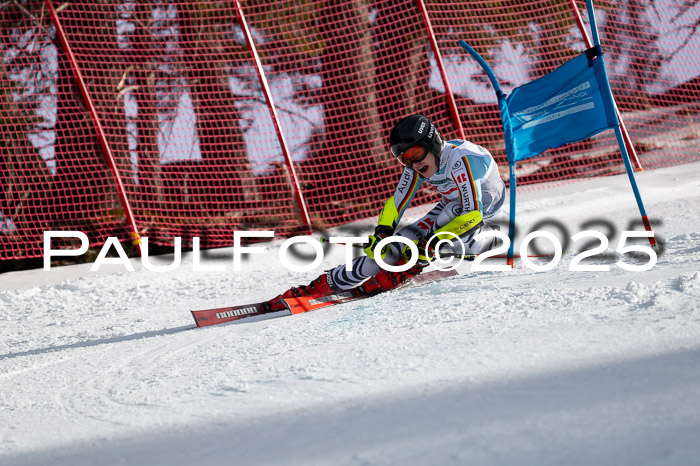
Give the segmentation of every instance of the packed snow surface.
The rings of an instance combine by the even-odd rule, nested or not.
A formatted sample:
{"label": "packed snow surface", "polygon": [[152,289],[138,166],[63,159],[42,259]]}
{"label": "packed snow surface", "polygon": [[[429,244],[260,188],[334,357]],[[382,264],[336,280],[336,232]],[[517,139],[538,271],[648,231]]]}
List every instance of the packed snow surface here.
{"label": "packed snow surface", "polygon": [[[330,247],[321,266],[304,274],[286,269],[277,257],[282,240],[265,243],[234,273],[230,250],[214,251],[201,259],[205,265],[225,267],[225,271],[194,272],[191,254],[171,273],[153,273],[134,260],[135,272],[110,264],[93,273],[88,265],[0,274],[0,465],[245,465],[542,464],[697,465],[700,448],[700,163],[635,174],[662,249],[654,267],[644,272],[622,270],[617,260],[641,266],[649,258],[614,255],[620,236],[639,215],[626,175],[523,191],[518,196],[518,242],[534,227],[563,236],[551,220],[566,225],[568,237],[586,229],[599,229],[610,239],[607,253],[582,261],[586,265],[610,265],[609,271],[570,271],[571,261],[589,239],[567,244],[561,262],[550,271],[535,271],[519,260],[511,271],[474,272],[467,261],[457,269],[461,275],[428,285],[397,290],[377,297],[294,316],[195,328],[189,310],[240,304],[271,298],[293,285],[303,284],[346,258],[343,246]],[[152,260],[165,265],[172,256]]]}

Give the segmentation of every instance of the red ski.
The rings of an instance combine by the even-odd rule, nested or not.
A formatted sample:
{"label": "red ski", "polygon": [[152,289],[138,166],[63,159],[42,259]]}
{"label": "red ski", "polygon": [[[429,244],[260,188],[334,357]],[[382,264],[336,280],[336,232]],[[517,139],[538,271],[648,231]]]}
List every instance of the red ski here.
{"label": "red ski", "polygon": [[340,292],[330,295],[312,295],[303,297],[291,298],[287,298],[284,300],[287,306],[290,310],[292,314],[297,314],[310,311],[329,306],[363,298],[369,296],[361,295],[353,290]]}
{"label": "red ski", "polygon": [[[261,303],[254,303],[230,307],[202,310],[195,310],[191,311],[197,327],[210,326],[254,316],[265,314]],[[289,311],[278,311],[270,314],[270,316],[283,312],[289,315]]]}
{"label": "red ski", "polygon": [[[278,317],[306,312],[333,305],[370,297],[353,290],[338,292],[332,295],[320,295],[285,299],[288,310],[265,313],[262,307],[262,303],[254,303],[237,306],[203,310],[195,310],[191,311],[197,327],[202,327],[214,325],[255,316]],[[405,285],[409,287],[432,282],[444,278],[459,275],[455,270],[434,270],[418,275]]]}
{"label": "red ski", "polygon": [[[304,297],[290,298],[284,299],[292,314],[297,314],[314,310],[333,305],[370,297],[375,295],[370,296],[358,293],[355,288],[354,290],[343,291],[330,295],[312,295]],[[432,282],[440,279],[458,275],[455,270],[436,270],[429,271],[415,277],[405,285],[395,288],[390,291],[405,287],[409,287]]]}

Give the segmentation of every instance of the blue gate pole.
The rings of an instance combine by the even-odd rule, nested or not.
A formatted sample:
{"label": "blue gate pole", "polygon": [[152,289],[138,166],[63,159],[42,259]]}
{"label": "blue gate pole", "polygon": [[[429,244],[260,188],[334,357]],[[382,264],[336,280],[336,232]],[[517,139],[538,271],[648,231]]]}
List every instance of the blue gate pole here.
{"label": "blue gate pole", "polygon": [[[647,231],[653,232],[652,228],[645,209],[636,181],[631,164],[630,159],[618,121],[614,129],[625,167],[641,215],[644,226]],[[600,47],[600,41],[595,14],[593,7],[592,0],[586,0],[587,8],[594,45]],[[604,79],[600,83],[602,88],[605,92],[600,94],[608,99],[609,106],[615,107],[614,100],[607,76],[603,55],[599,55],[596,59],[601,61]],[[652,247],[656,247],[657,243],[653,235],[649,237],[649,242]]]}

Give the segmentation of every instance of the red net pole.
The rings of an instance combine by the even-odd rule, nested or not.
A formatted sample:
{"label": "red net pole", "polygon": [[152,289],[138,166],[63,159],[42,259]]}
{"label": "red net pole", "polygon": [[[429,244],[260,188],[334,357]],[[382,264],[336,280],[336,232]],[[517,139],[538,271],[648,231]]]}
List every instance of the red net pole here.
{"label": "red net pole", "polygon": [[63,29],[56,10],[51,0],[44,0],[60,41],[63,47],[73,72],[82,97],[90,115],[93,124],[101,147],[109,168],[112,174],[126,217],[127,222],[132,236],[132,241],[138,252],[141,256],[140,237],[133,213],[112,152],[106,138],[105,132],[99,119],[93,102],[88,92],[81,72]]}
{"label": "red net pole", "polygon": [[273,122],[276,133],[280,143],[285,160],[285,163],[291,177],[294,196],[303,222],[309,234],[313,233],[312,232],[310,219],[306,205],[304,201],[299,182],[284,135],[282,131],[280,122],[268,83],[256,48],[245,17],[240,2],[236,0],[235,4],[238,17],[241,27],[245,35],[247,44],[255,62],[258,76],[263,89]]}
{"label": "red net pole", "polygon": [[430,44],[436,60],[445,89],[448,105],[454,124],[458,131],[460,138],[465,139],[464,131],[461,122],[455,99],[449,83],[447,75],[438,46],[426,7],[423,0],[416,0],[416,3],[422,17],[429,38]]}
{"label": "red net pole", "polygon": [[[620,128],[622,132],[624,142],[631,159],[635,166],[635,171],[643,171],[641,164],[633,144],[616,103],[615,105],[615,111],[620,124]],[[593,47],[593,43],[585,28],[583,21],[577,6],[574,0],[569,0],[569,3],[573,12],[576,22],[581,32],[587,48]]]}

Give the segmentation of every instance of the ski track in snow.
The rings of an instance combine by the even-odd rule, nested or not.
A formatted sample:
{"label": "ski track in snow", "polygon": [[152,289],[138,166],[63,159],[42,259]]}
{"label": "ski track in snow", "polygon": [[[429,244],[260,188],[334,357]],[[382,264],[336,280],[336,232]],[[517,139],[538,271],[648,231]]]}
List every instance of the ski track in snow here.
{"label": "ski track in snow", "polygon": [[[345,259],[342,248],[330,250],[321,268],[305,274],[289,272],[278,261],[279,240],[243,263],[244,272],[193,272],[189,257],[176,272],[158,274],[145,270],[135,261],[136,273],[113,268],[92,274],[85,265],[0,275],[0,465],[161,464],[478,464],[693,464],[700,455],[700,240],[700,163],[636,174],[647,210],[665,250],[648,272],[628,272],[614,265],[617,258],[592,258],[585,264],[611,264],[609,272],[569,272],[570,253],[550,272],[535,272],[519,263],[509,272],[471,272],[469,262],[459,266],[460,276],[298,316],[235,323],[196,330],[188,310],[266,300],[294,284],[305,283]],[[565,223],[574,235],[587,220],[604,219],[621,231],[639,215],[626,176],[615,176],[519,193],[518,216],[523,233],[542,219],[554,218]],[[618,243],[610,237],[610,251]]]}

